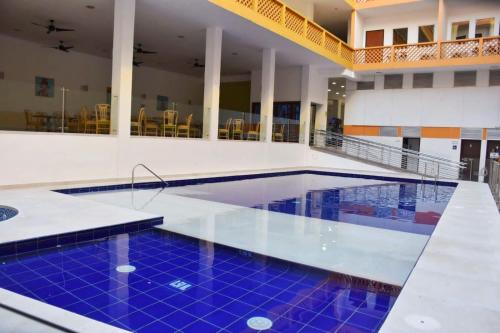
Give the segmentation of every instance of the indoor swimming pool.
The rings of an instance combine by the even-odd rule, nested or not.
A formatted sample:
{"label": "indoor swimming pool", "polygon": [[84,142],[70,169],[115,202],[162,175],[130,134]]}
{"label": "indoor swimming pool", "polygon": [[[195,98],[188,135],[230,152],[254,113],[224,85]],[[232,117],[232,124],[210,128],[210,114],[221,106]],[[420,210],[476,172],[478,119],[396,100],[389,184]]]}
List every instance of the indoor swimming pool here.
{"label": "indoor swimming pool", "polygon": [[[446,184],[425,184],[400,180],[365,178],[303,172],[294,174],[246,179],[208,179],[184,183],[180,187],[174,180],[168,188],[157,188],[131,191],[131,189],[75,194],[82,198],[157,214],[164,217],[163,229],[201,239],[315,267],[377,281],[402,286],[422,251],[456,187]],[[300,247],[303,251],[293,251]]]}

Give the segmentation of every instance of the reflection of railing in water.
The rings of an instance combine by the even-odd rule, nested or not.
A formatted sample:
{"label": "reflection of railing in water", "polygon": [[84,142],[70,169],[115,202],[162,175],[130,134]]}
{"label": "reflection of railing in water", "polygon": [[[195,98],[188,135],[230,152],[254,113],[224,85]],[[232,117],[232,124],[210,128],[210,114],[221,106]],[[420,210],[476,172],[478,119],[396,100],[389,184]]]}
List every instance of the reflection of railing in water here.
{"label": "reflection of railing in water", "polygon": [[425,177],[451,179],[458,179],[461,171],[466,167],[463,163],[419,152],[387,145],[355,137],[346,136],[339,134],[320,130],[316,130],[311,139],[315,148],[316,147],[351,157],[371,163],[419,175]]}
{"label": "reflection of railing in water", "polygon": [[500,207],[500,162],[498,162],[494,160],[490,160],[488,179],[488,183],[494,198],[498,206]]}

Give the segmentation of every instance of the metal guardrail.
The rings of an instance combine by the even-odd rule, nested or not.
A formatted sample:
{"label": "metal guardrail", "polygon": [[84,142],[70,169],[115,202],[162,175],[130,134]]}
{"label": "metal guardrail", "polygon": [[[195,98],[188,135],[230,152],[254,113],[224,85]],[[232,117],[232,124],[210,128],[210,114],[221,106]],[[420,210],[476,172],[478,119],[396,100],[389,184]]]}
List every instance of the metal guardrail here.
{"label": "metal guardrail", "polygon": [[488,183],[494,198],[498,206],[500,207],[500,162],[498,162],[494,160],[490,160],[488,179]]}
{"label": "metal guardrail", "polygon": [[458,179],[460,175],[460,171],[465,168],[465,164],[463,163],[415,151],[383,144],[355,137],[346,136],[332,132],[320,130],[315,130],[311,141],[314,147],[330,151],[337,154],[346,155],[352,158],[389,168],[436,179]]}

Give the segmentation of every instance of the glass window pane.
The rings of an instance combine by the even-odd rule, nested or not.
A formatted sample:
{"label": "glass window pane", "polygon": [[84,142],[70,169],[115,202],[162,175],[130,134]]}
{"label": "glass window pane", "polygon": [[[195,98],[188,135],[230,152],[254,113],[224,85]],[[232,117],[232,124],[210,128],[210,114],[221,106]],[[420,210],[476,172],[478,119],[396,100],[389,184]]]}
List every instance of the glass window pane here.
{"label": "glass window pane", "polygon": [[393,45],[396,45],[407,44],[408,34],[408,28],[401,28],[397,29],[394,29],[393,32]]}
{"label": "glass window pane", "polygon": [[421,26],[419,27],[418,38],[418,42],[420,43],[433,42],[434,40],[434,25],[427,25],[425,26]]}
{"label": "glass window pane", "polygon": [[491,36],[493,33],[494,25],[495,21],[494,18],[486,18],[484,19],[480,19],[476,21],[476,26],[475,37],[478,38]]}
{"label": "glass window pane", "polygon": [[452,40],[468,39],[469,35],[469,22],[467,21],[463,21],[461,22],[454,22],[452,25],[452,35],[451,33]]}

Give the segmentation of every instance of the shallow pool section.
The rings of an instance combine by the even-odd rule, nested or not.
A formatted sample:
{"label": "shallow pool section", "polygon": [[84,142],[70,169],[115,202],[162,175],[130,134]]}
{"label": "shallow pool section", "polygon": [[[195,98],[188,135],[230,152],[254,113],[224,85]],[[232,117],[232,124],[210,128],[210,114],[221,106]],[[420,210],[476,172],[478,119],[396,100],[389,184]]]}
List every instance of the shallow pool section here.
{"label": "shallow pool section", "polygon": [[[248,322],[255,324],[255,317],[269,319],[273,325],[265,332],[374,332],[378,331],[399,293],[399,288],[300,265],[163,231],[156,230],[114,236],[104,240],[79,244],[24,256],[0,258],[0,287],[85,316],[134,332],[205,332],[256,332],[248,326]],[[126,265],[135,269],[116,269]],[[269,322],[260,319],[257,324]]]}

